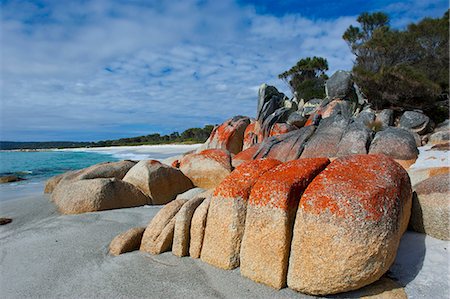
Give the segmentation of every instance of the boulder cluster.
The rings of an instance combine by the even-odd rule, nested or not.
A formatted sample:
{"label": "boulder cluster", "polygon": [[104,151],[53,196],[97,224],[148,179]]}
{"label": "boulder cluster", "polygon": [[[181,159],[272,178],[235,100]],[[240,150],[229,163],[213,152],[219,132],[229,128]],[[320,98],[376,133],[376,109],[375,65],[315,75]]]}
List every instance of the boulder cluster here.
{"label": "boulder cluster", "polygon": [[277,289],[288,287],[307,294],[322,295],[338,293],[358,289],[378,280],[387,271],[394,261],[401,237],[407,228],[411,212],[412,192],[409,178],[406,170],[389,157],[382,155],[354,155],[339,158],[331,162],[326,158],[307,158],[283,162],[270,158],[244,162],[232,172],[215,188],[192,197],[182,196],[164,206],[143,231],[142,228],[134,228],[116,237],[110,245],[110,252],[114,255],[133,250],[157,254],[171,250],[175,256],[191,256],[217,267],[228,270],[240,267],[241,275]]}
{"label": "boulder cluster", "polygon": [[156,254],[171,250],[175,256],[190,256],[223,269],[240,268],[240,273],[250,279],[277,289],[287,287],[307,294],[324,295],[355,290],[379,280],[393,263],[402,234],[407,228],[449,241],[449,167],[417,170],[407,169],[418,157],[418,146],[429,143],[448,151],[449,122],[437,126],[421,111],[407,111],[403,113],[389,109],[378,111],[372,110],[348,73],[341,71],[330,77],[326,85],[327,98],[307,101],[290,99],[272,86],[260,86],[256,118],[236,116],[215,127],[207,141],[196,150],[163,163],[155,160],[104,163],[53,177],[47,183],[45,190],[62,213],[71,214],[145,205],[164,205],[146,227],[134,228],[117,236],[110,244],[110,253],[116,255],[135,250]]}

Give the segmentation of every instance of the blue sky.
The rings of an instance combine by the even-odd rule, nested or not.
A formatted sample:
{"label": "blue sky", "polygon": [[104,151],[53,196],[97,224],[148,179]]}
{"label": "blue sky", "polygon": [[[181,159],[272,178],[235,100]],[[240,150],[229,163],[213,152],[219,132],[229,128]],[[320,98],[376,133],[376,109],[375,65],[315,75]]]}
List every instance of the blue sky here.
{"label": "blue sky", "polygon": [[448,7],[448,2],[440,0],[376,1],[296,1],[292,0],[280,1],[185,0],[159,1],[1,1],[1,121],[1,140],[30,141],[71,140],[97,140],[176,131],[180,132],[187,128],[219,123],[236,114],[255,116],[258,85],[265,82],[285,91],[288,90],[276,76],[301,58],[313,55],[327,57],[331,72],[340,69],[351,69],[353,57],[341,37],[346,28],[364,11],[384,11],[390,15],[392,26],[401,28],[426,16],[441,17]]}

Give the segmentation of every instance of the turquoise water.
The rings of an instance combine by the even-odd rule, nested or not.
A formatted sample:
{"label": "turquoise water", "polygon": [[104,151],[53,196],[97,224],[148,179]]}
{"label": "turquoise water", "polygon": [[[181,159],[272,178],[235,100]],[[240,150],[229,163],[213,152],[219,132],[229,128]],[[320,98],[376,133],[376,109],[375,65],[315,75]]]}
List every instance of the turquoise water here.
{"label": "turquoise water", "polygon": [[117,161],[117,158],[110,154],[87,152],[57,151],[48,151],[44,152],[0,152],[0,175],[14,174],[26,179],[23,183],[33,182],[46,180],[52,176],[68,171],[84,168],[100,162],[113,161]]}

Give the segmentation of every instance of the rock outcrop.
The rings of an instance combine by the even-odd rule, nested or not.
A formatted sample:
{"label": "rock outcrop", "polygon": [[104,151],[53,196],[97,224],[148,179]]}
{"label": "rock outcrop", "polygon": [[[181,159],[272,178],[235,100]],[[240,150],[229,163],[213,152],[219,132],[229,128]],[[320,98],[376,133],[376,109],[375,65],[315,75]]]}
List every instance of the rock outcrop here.
{"label": "rock outcrop", "polygon": [[401,128],[407,129],[420,135],[422,135],[428,133],[430,129],[431,125],[430,118],[424,114],[419,112],[413,111],[407,111],[405,112],[404,112],[400,119],[399,124]]}
{"label": "rock outcrop", "polygon": [[143,235],[141,243],[140,250],[146,252],[153,254],[158,254],[170,250],[172,245],[175,225],[175,217],[178,212],[187,201],[183,199],[174,200],[165,205],[153,218],[146,228]]}
{"label": "rock outcrop", "polygon": [[412,212],[410,224],[413,230],[432,236],[432,237],[444,240],[450,240],[450,184],[450,174],[443,174],[431,177],[421,182],[414,186],[416,196],[413,197]]}
{"label": "rock outcrop", "polygon": [[376,281],[389,269],[395,258],[400,239],[407,227],[410,215],[412,191],[408,175],[402,167],[390,158],[382,155],[354,155],[335,160],[313,180],[302,196],[295,221],[287,281],[289,287],[300,292],[317,295],[333,294],[357,289]]}
{"label": "rock outcrop", "polygon": [[75,214],[98,211],[121,208],[135,207],[145,205],[150,203],[150,198],[143,194],[141,191],[131,184],[114,178],[100,178],[96,179],[90,179],[75,181],[71,183],[61,185],[56,188],[52,194],[52,199],[62,214]]}
{"label": "rock outcrop", "polygon": [[348,125],[338,145],[337,150],[336,156],[340,157],[349,155],[358,154],[367,154],[370,143],[372,139],[373,132],[364,125],[359,122],[355,122]]}
{"label": "rock outcrop", "polygon": [[215,187],[232,171],[231,158],[230,154],[228,151],[220,149],[208,149],[200,152],[187,155],[181,160],[179,168],[192,182],[195,186],[206,189],[210,189]]}
{"label": "rock outcrop", "polygon": [[204,234],[209,206],[210,204],[212,192],[205,196],[205,199],[198,207],[195,211],[192,217],[190,231],[190,236],[189,255],[193,258],[200,258],[202,248],[203,244]]}
{"label": "rock outcrop", "polygon": [[165,204],[174,199],[177,195],[186,191],[194,187],[190,179],[183,174],[179,169],[172,167],[155,160],[142,160],[130,169],[123,179],[124,182],[127,182],[135,186],[150,198],[153,205]]}
{"label": "rock outcrop", "polygon": [[263,283],[277,289],[285,288],[293,223],[301,195],[313,178],[328,165],[329,160],[325,158],[317,158],[315,159],[301,159],[292,161],[276,166],[260,176],[252,189],[248,203],[245,225],[245,231],[243,236],[240,254],[240,271],[242,275],[258,282]]}
{"label": "rock outcrop", "polygon": [[217,267],[225,269],[232,269],[239,266],[239,255],[241,242],[244,231],[247,203],[248,198],[252,187],[259,177],[267,171],[280,163],[279,161],[272,159],[261,159],[244,163],[237,167],[215,190],[209,208],[201,256],[201,260]]}

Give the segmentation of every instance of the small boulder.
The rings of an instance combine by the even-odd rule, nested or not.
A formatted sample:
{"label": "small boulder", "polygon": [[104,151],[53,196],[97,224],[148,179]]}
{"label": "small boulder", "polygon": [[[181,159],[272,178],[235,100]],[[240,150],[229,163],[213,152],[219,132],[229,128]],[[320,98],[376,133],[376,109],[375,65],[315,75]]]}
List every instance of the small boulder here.
{"label": "small boulder", "polygon": [[385,130],[377,132],[370,146],[369,150],[369,154],[383,154],[388,156],[396,160],[401,163],[404,167],[409,166],[414,163],[418,156],[418,151],[415,140],[412,134],[408,131],[404,129],[398,128],[390,127]]}
{"label": "small boulder", "polygon": [[140,250],[146,252],[153,254],[158,254],[170,250],[172,245],[175,222],[175,216],[181,208],[188,200],[180,199],[178,200],[174,200],[165,205],[153,218],[145,229],[141,243]]}
{"label": "small boulder", "polygon": [[360,112],[355,119],[355,122],[365,126],[367,127],[369,124],[374,122],[376,117],[376,115],[374,111],[372,109],[368,108],[369,109],[365,109]]}
{"label": "small boulder", "polygon": [[427,134],[430,129],[431,122],[429,117],[422,113],[414,111],[408,111],[404,112],[400,119],[399,124],[400,127],[411,131],[416,133],[420,135]]}
{"label": "small boulder", "polygon": [[351,73],[343,70],[338,70],[327,80],[325,86],[326,96],[330,99],[335,99],[337,98],[342,99],[350,97],[353,92],[354,94],[353,82]]}
{"label": "small boulder", "polygon": [[398,163],[385,155],[354,155],[336,159],[310,183],[301,198],[294,226],[287,282],[288,286],[294,290],[313,295],[328,295],[357,289],[376,281],[388,270],[394,261],[401,238],[407,227],[410,218],[412,192],[408,174]]}
{"label": "small boulder", "polygon": [[320,109],[322,118],[327,118],[335,115],[340,114],[348,118],[350,118],[353,114],[351,102],[345,100],[335,99],[326,105],[326,106]]}
{"label": "small boulder", "polygon": [[21,181],[25,179],[19,177],[15,175],[6,175],[4,176],[0,176],[0,184],[14,182]]}
{"label": "small boulder", "polygon": [[59,183],[62,179],[64,177],[65,173],[58,175],[52,177],[46,181],[44,192],[45,193],[47,194],[52,193],[55,188]]}
{"label": "small boulder", "polygon": [[206,189],[210,189],[215,187],[232,171],[231,158],[230,154],[228,151],[220,149],[209,149],[196,153],[187,155],[181,160],[179,169],[190,179],[195,186]]}
{"label": "small boulder", "polygon": [[339,157],[348,155],[359,154],[367,154],[371,139],[372,139],[372,131],[362,124],[358,122],[355,122],[348,125],[342,138],[339,143],[337,152],[336,156]]}
{"label": "small boulder", "polygon": [[316,158],[314,159],[299,159],[281,164],[271,169],[259,177],[252,190],[249,198],[245,223],[245,229],[242,241],[240,256],[240,273],[254,281],[265,284],[277,289],[285,287],[292,233],[292,227],[301,195],[313,178],[323,170],[328,164],[329,160],[325,158]]}
{"label": "small boulder", "polygon": [[145,194],[151,198],[151,204],[156,205],[165,204],[173,200],[177,195],[186,191],[194,187],[190,179],[183,174],[179,169],[172,167],[155,160],[142,160],[129,170],[123,179],[124,182],[127,182],[135,186]]}
{"label": "small boulder", "polygon": [[336,157],[338,151],[338,147],[341,139],[349,122],[349,119],[341,115],[335,115],[322,120],[321,120],[319,125],[313,136],[308,140],[302,153],[300,158],[305,158],[324,157],[329,158]]}
{"label": "small boulder", "polygon": [[141,191],[131,184],[114,178],[100,178],[94,179],[76,181],[58,186],[52,194],[52,199],[62,214],[75,214],[122,208],[134,207],[149,204],[150,199],[145,195]]}
{"label": "small boulder", "polygon": [[448,143],[450,140],[450,130],[446,130],[448,131],[442,131],[436,132],[430,135],[429,138],[429,143],[433,144],[437,144]]}
{"label": "small boulder", "polygon": [[376,121],[381,123],[382,130],[383,129],[385,129],[389,127],[394,125],[394,111],[391,109],[383,109],[383,110],[376,114]]}
{"label": "small boulder", "polygon": [[236,154],[242,151],[243,145],[244,133],[247,127],[250,123],[250,118],[243,116],[236,116],[226,121],[219,126],[213,129],[208,139],[205,143],[199,150],[200,151],[207,149],[223,149],[228,151],[233,154]]}
{"label": "small boulder", "polygon": [[410,225],[414,231],[426,234],[438,239],[446,240],[450,240],[450,178],[449,174],[443,174],[431,177],[415,185],[414,188],[416,195],[413,199],[411,219]]}
{"label": "small boulder", "polygon": [[136,227],[132,228],[125,232],[120,234],[114,238],[110,244],[109,249],[109,254],[116,256],[128,252],[134,251],[139,249],[141,242],[142,237],[146,227]]}
{"label": "small boulder", "polygon": [[260,159],[240,164],[215,190],[209,207],[201,256],[201,260],[219,268],[226,269],[233,269],[239,266],[239,255],[241,242],[244,231],[247,203],[252,187],[259,177],[267,171],[280,163],[279,161],[272,159]]}
{"label": "small boulder", "polygon": [[1,217],[0,220],[0,225],[4,225],[8,224],[12,222],[12,219],[10,218]]}

